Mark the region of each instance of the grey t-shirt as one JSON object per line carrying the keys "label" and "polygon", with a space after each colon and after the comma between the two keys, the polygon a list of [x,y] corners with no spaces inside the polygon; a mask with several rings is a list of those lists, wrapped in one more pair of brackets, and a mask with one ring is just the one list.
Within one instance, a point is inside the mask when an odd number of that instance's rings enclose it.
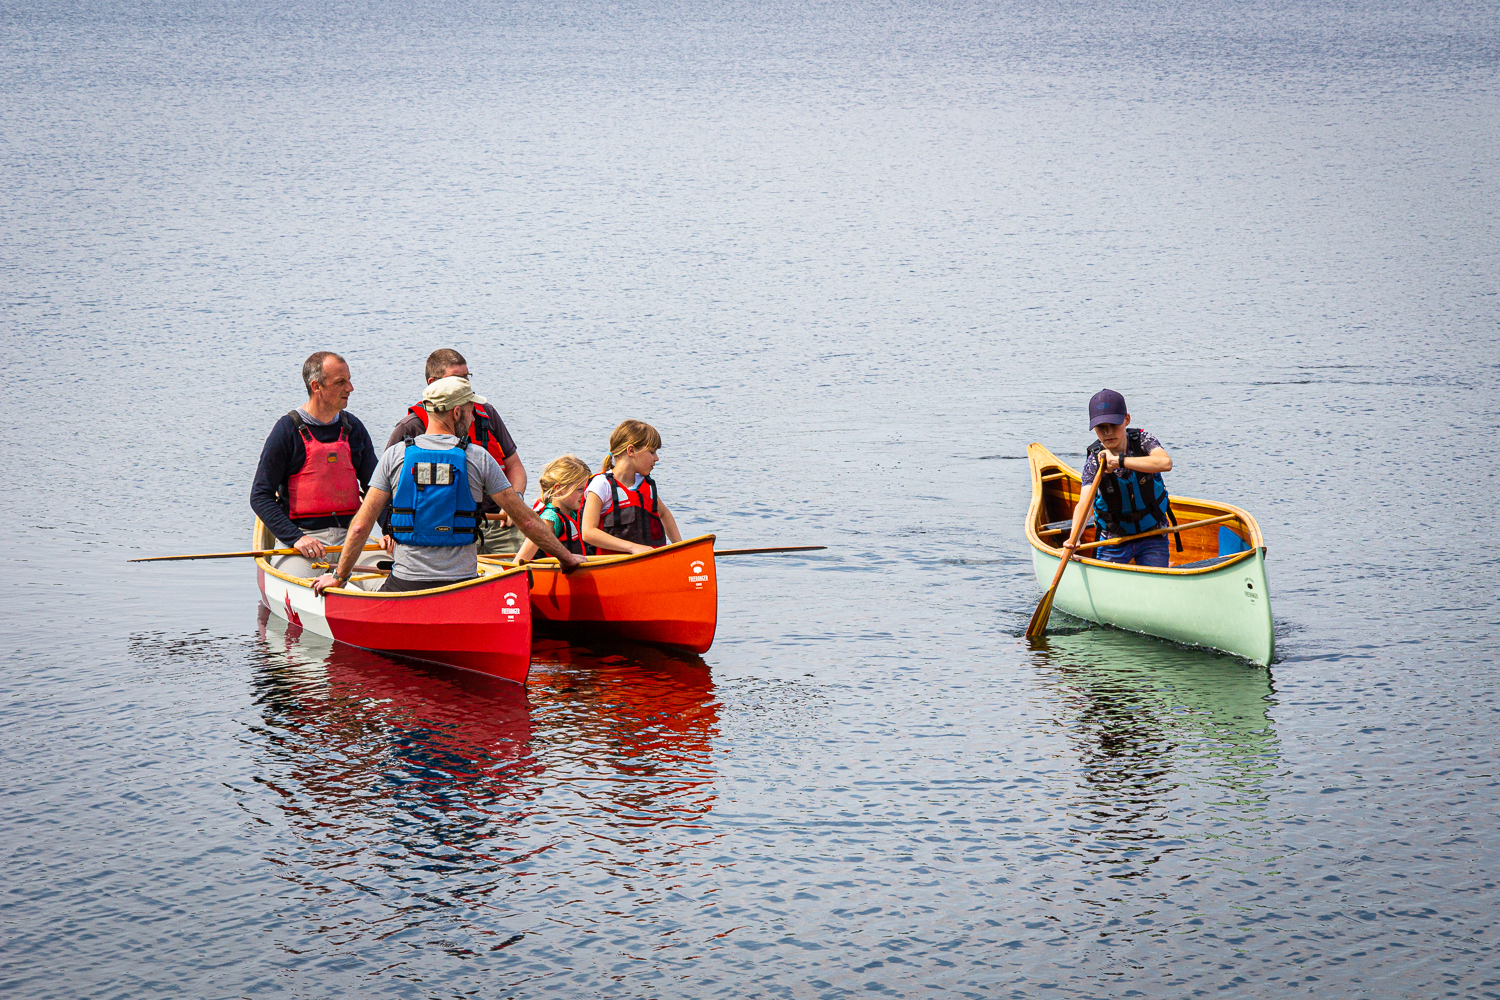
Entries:
{"label": "grey t-shirt", "polygon": [[[458,546],[412,546],[397,543],[392,574],[407,581],[450,580],[477,575],[477,543]],[[510,484],[500,466],[483,447],[470,443],[465,450],[470,491],[475,501],[509,488]],[[388,448],[381,457],[370,482],[370,488],[393,493],[404,463],[405,441],[400,441]],[[441,434],[423,434],[415,438],[416,447],[431,449],[450,449],[459,445],[456,436]]]}

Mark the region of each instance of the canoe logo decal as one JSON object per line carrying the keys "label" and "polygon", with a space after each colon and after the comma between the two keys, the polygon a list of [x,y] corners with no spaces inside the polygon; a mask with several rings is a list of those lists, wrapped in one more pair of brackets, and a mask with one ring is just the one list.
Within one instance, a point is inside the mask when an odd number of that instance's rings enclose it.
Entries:
{"label": "canoe logo decal", "polygon": [[505,604],[501,610],[505,615],[510,616],[519,614],[520,608],[516,606],[517,599],[515,594],[511,593],[505,596]]}
{"label": "canoe logo decal", "polygon": [[290,592],[285,593],[285,607],[287,614],[287,618],[290,623],[299,627],[301,626],[300,617],[293,608],[290,599]]}
{"label": "canoe logo decal", "polygon": [[695,589],[702,590],[705,583],[709,580],[709,576],[704,573],[704,563],[695,559],[690,565],[690,574],[687,580],[695,585]]}
{"label": "canoe logo decal", "polygon": [[1243,592],[1246,597],[1254,602],[1258,602],[1259,594],[1254,588],[1253,581],[1246,578],[1245,583],[1246,588]]}

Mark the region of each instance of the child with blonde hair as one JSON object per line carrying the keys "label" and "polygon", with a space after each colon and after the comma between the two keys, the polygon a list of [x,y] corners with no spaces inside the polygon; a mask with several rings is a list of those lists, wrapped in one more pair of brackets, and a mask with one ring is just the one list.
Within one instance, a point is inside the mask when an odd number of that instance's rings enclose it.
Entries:
{"label": "child with blonde hair", "polygon": [[601,551],[634,553],[647,552],[667,544],[681,541],[681,535],[671,511],[660,502],[656,485],[650,474],[659,460],[660,434],[650,425],[638,420],[625,420],[616,427],[610,438],[610,452],[588,485],[581,520],[582,535],[590,553]]}
{"label": "child with blonde hair", "polygon": [[[539,481],[542,490],[541,497],[533,506],[542,521],[571,553],[585,554],[580,521],[580,506],[591,475],[588,465],[576,455],[568,454],[553,460],[542,471]],[[541,549],[528,538],[520,548],[516,557],[517,563],[524,563],[536,557]]]}

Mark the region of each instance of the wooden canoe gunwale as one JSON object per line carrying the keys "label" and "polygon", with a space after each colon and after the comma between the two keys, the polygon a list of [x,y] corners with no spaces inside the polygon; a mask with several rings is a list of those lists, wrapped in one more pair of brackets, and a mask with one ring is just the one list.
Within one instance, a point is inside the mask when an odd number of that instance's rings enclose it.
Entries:
{"label": "wooden canoe gunwale", "polygon": [[[1226,503],[1172,495],[1169,506],[1183,528],[1190,528],[1193,522],[1227,514],[1235,516],[1236,522],[1225,523],[1247,535],[1248,549],[1211,565],[1191,568],[1160,568],[1110,562],[1085,555],[1078,556],[1082,563],[1115,571],[1180,577],[1219,572],[1252,558],[1259,552],[1264,555],[1265,543],[1257,523],[1247,511]],[[1061,545],[1050,545],[1041,538],[1039,531],[1047,522],[1043,507],[1046,497],[1044,483],[1061,478],[1069,488],[1069,498],[1076,504],[1082,489],[1081,474],[1037,442],[1027,446],[1032,484],[1032,496],[1025,525],[1028,542],[1036,549],[1058,559],[1062,553]],[[1045,467],[1051,474],[1043,473]]]}
{"label": "wooden canoe gunwale", "polygon": [[[467,588],[487,584],[524,571],[524,567],[512,567],[498,566],[491,563],[480,563],[478,576],[441,587],[395,592],[369,591],[357,588],[335,587],[329,588],[324,592],[352,598],[389,600],[410,597],[421,597],[457,591]],[[286,582],[309,588],[314,579],[293,576],[274,568],[266,557],[257,557],[254,563],[266,574]],[[258,544],[266,530],[262,522],[257,518],[253,535],[253,544]],[[372,579],[376,574],[358,574],[357,579]]]}
{"label": "wooden canoe gunwale", "polygon": [[[657,548],[645,553],[610,553],[606,555],[587,555],[587,562],[575,572],[587,570],[592,567],[614,566],[626,561],[644,561],[707,540],[711,542],[716,541],[716,534],[707,534],[689,538]],[[532,567],[544,569],[554,569],[560,567],[560,562],[554,557],[548,556],[528,561],[519,568]],[[480,562],[492,565],[513,566],[513,563],[501,556],[479,556]]]}

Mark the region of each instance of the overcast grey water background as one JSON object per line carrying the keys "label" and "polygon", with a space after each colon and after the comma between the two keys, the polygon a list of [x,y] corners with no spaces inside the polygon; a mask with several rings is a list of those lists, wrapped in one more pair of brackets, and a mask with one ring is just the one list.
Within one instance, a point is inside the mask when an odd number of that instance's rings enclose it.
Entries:
{"label": "overcast grey water background", "polygon": [[[888,4],[22,3],[0,16],[0,335],[3,339],[3,779],[0,989],[25,997],[450,996],[1499,996],[1495,625],[1500,15],[1487,3]],[[688,534],[714,530],[726,545],[827,543],[813,557],[722,561],[719,641],[701,661],[643,649],[542,642],[526,691],[290,635],[259,612],[250,567],[230,562],[128,567],[132,556],[244,547],[251,473],[269,425],[300,399],[299,361],[320,347],[345,353],[356,385],[351,407],[381,439],[419,390],[422,358],[456,345],[509,422],[532,474],[563,450],[598,461],[620,417],[649,419],[667,441],[657,479]],[[1108,384],[1175,457],[1171,489],[1246,506],[1266,531],[1280,659],[1269,669],[1053,616],[1056,637],[1040,651],[1018,639],[1038,594],[1023,536],[1027,441],[1081,453],[1087,395]]]}

